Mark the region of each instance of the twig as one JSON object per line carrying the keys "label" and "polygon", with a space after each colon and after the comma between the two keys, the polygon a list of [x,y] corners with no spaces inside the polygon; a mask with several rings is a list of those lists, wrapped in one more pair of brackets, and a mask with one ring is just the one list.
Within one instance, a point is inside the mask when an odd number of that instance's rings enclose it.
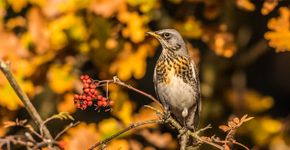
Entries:
{"label": "twig", "polygon": [[[11,72],[10,68],[8,64],[1,60],[0,61],[0,68],[3,73],[9,82],[12,88],[13,88],[17,95],[23,103],[25,107],[25,108],[28,112],[38,127],[40,127],[43,122],[43,121],[39,114],[36,110],[35,108],[30,101],[30,100],[28,97],[21,88],[13,76]],[[43,129],[44,131],[44,136],[48,139],[54,140],[53,139],[49,131],[45,125]]]}
{"label": "twig", "polygon": [[59,143],[53,140],[54,141],[49,141],[51,140],[47,141],[44,141],[36,144],[32,149],[33,150],[37,150],[43,147],[51,145],[57,146],[59,149],[63,150],[63,149],[59,144]]}
{"label": "twig", "polygon": [[232,143],[240,146],[247,150],[251,150],[249,148],[242,144],[236,141],[232,141],[234,142]]}
{"label": "twig", "polygon": [[56,118],[53,117],[50,117],[48,118],[42,122],[41,126],[40,124],[40,130],[39,128],[40,132],[40,135],[43,136],[44,129],[47,123],[52,120]]}
{"label": "twig", "polygon": [[148,124],[156,123],[160,123],[163,121],[159,119],[154,119],[156,120],[149,120],[141,122],[134,123],[129,126],[126,128],[111,136],[103,140],[98,142],[89,148],[89,150],[92,150],[97,147],[101,145],[105,144],[115,138],[126,132],[130,130],[138,127],[141,126]]}
{"label": "twig", "polygon": [[143,95],[147,97],[158,104],[163,110],[163,107],[159,101],[151,95],[142,91],[131,86],[127,84],[126,84],[120,80],[117,76],[114,76],[113,78],[113,82],[117,84],[132,90]]}
{"label": "twig", "polygon": [[79,122],[69,124],[68,126],[56,135],[54,139],[56,140],[69,129],[73,127],[78,125],[80,122],[78,121]]}
{"label": "twig", "polygon": [[[224,150],[224,145],[227,145],[227,143],[231,143],[239,145],[249,150],[247,147],[240,143],[235,141],[233,137],[234,135],[234,131],[230,131],[227,135],[225,139],[226,140],[219,140],[219,138],[215,139],[213,135],[210,139],[210,137],[201,137],[200,138],[199,133],[211,128],[212,128],[210,124],[205,127],[194,132],[190,130],[186,130],[184,134],[184,127],[175,119],[171,116],[167,117],[164,117],[165,115],[164,111],[160,111],[160,110],[156,108],[149,105],[145,105],[144,107],[148,108],[154,111],[158,115],[159,119],[157,120],[150,120],[133,124],[128,127],[109,137],[93,145],[89,150],[92,150],[97,147],[101,145],[106,146],[104,145],[113,139],[126,132],[139,126],[151,123],[157,123],[161,124],[166,123],[170,125],[177,130],[178,130],[179,133],[183,134],[181,137],[180,144],[181,148],[179,149],[184,150],[186,149],[189,137],[195,139],[199,142],[201,143],[205,143],[214,147],[221,150]],[[150,95],[123,82],[118,78],[116,76],[111,80],[100,80],[102,81],[94,80],[99,83],[99,86],[106,86],[110,83],[114,83],[132,90],[149,98],[160,106],[162,110],[164,110],[164,109],[157,99]],[[241,121],[236,125],[235,129],[239,127],[244,122],[249,121],[253,117],[247,118],[247,115],[246,115],[240,119],[243,121]],[[108,92],[108,87],[107,90]]]}

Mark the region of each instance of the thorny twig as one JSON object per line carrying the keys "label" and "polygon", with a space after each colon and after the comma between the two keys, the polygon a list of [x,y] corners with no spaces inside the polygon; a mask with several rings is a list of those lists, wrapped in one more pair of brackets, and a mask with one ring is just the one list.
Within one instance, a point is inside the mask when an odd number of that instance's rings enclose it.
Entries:
{"label": "thorny twig", "polygon": [[[247,147],[240,143],[234,140],[234,134],[235,130],[245,122],[253,118],[251,117],[247,118],[247,114],[238,121],[235,117],[234,123],[236,123],[236,126],[231,126],[233,122],[232,121],[230,126],[229,124],[229,128],[231,127],[233,128],[226,131],[229,131],[224,141],[214,139],[214,136],[210,137],[200,137],[199,134],[204,131],[208,129],[212,128],[210,124],[205,127],[194,132],[189,130],[182,134],[186,135],[182,137],[183,139],[183,143],[181,139],[181,149],[185,149],[188,139],[189,136],[195,139],[199,142],[201,143],[205,143],[214,147],[221,150],[224,150],[225,144],[230,143],[232,143],[240,146],[246,149],[246,150],[250,150]],[[168,118],[164,119],[163,117],[165,116],[164,112],[163,112],[158,109],[148,105],[143,106],[151,109],[156,112],[156,113],[159,117],[159,119],[155,120],[150,120],[142,122],[136,123],[134,123],[128,127],[109,137],[103,140],[98,142],[89,148],[89,150],[92,150],[97,147],[101,145],[104,145],[111,141],[111,140],[128,131],[138,127],[144,125],[151,123],[156,123],[161,124],[166,123],[172,126],[173,127],[181,133],[182,133],[183,129],[183,127],[171,116]],[[147,93],[128,85],[115,76],[112,80],[105,80],[97,81],[100,85],[104,83],[106,83],[106,87],[110,83],[114,83],[128,88],[149,98],[154,102],[156,102],[161,108],[163,110],[162,106],[156,98]],[[224,145],[219,145],[222,144]]]}

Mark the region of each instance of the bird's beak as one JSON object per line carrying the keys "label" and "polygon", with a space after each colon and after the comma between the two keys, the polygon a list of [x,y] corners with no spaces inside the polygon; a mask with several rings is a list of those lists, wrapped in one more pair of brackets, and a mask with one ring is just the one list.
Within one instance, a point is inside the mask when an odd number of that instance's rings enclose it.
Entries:
{"label": "bird's beak", "polygon": [[167,47],[168,47],[168,45],[166,41],[161,37],[163,36],[161,36],[155,32],[153,31],[149,31],[145,33],[147,34],[154,37],[155,38],[160,42],[162,46]]}
{"label": "bird's beak", "polygon": [[158,39],[162,38],[160,36],[160,35],[152,31],[145,32],[147,33],[145,34],[150,35]]}

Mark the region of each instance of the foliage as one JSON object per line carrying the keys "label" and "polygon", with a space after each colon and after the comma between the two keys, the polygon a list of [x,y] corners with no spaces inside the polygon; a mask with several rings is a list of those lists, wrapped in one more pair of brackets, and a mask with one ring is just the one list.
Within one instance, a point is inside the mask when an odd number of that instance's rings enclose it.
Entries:
{"label": "foliage", "polygon": [[[99,114],[89,108],[82,112],[75,108],[73,98],[76,102],[81,99],[72,93],[84,93],[83,84],[78,77],[82,74],[89,74],[92,78],[101,80],[110,78],[116,75],[121,79],[154,95],[153,91],[152,78],[153,65],[159,53],[158,42],[146,37],[146,31],[164,28],[176,28],[187,41],[189,52],[199,66],[203,99],[202,121],[200,126],[210,123],[217,126],[233,115],[249,114],[256,118],[239,128],[236,136],[249,147],[259,149],[289,149],[289,129],[283,127],[289,124],[287,118],[277,102],[282,101],[282,105],[288,102],[273,96],[271,89],[263,91],[259,89],[267,85],[256,85],[252,80],[248,80],[244,74],[236,78],[235,72],[247,72],[263,54],[269,54],[268,49],[274,52],[283,52],[290,51],[290,10],[288,1],[272,0],[257,1],[249,0],[237,0],[233,1],[219,0],[192,0],[188,1],[174,0],[165,1],[155,0],[0,0],[0,60],[11,61],[11,68],[18,82],[30,98],[37,109],[44,118],[56,113],[67,112],[83,123],[70,129],[60,140],[66,149],[81,149],[90,146],[96,142],[109,136],[129,125],[133,122],[156,119],[155,111],[140,107],[149,103],[146,99],[115,85],[103,86],[98,88],[99,106],[107,106],[104,102],[115,102],[109,106],[113,111],[105,113],[101,110]],[[174,149],[178,148],[176,132],[155,125],[149,125],[143,128],[129,132],[114,140],[108,145],[108,149],[120,148],[125,149]],[[1,73],[0,78],[0,136],[7,137],[14,133],[24,130],[13,127],[8,129],[3,127],[5,121],[7,126],[27,125],[31,122],[20,121],[27,117],[23,112],[23,105]],[[50,124],[49,129],[59,129],[58,124]],[[277,71],[283,68],[286,63],[277,67]],[[15,120],[18,116],[18,121],[6,122],[10,120]],[[159,106],[154,103],[150,105]],[[259,76],[259,72],[254,72]]]}

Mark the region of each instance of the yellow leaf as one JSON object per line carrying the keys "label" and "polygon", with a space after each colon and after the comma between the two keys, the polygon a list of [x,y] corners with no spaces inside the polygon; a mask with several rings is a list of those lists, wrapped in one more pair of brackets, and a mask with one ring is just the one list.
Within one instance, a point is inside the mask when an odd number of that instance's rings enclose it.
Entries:
{"label": "yellow leaf", "polygon": [[196,39],[201,37],[202,33],[201,25],[199,21],[198,21],[194,18],[193,17],[189,17],[185,22],[180,23],[176,23],[175,25],[177,29],[183,36],[188,38],[192,38]]}
{"label": "yellow leaf", "polygon": [[126,125],[130,125],[128,124],[132,123],[132,117],[133,107],[132,102],[128,101],[125,101],[122,105],[120,110],[118,112],[114,112],[115,116],[116,116],[122,120],[122,122]]}
{"label": "yellow leaf", "polygon": [[49,84],[52,90],[57,93],[60,94],[73,89],[74,88],[74,84],[76,80],[77,77],[76,76],[72,74],[72,64],[64,64],[63,66],[56,64],[52,64],[48,72],[48,76]]}
{"label": "yellow leaf", "polygon": [[263,3],[263,8],[262,6],[261,13],[264,15],[266,15],[270,13],[278,4],[278,0],[265,0]]}
{"label": "yellow leaf", "polygon": [[73,99],[74,95],[72,94],[66,94],[64,97],[64,101],[60,102],[57,106],[58,113],[59,112],[66,112],[71,113],[75,112],[76,109],[74,104]]}
{"label": "yellow leaf", "polygon": [[254,11],[255,9],[255,5],[249,0],[236,0],[236,3],[239,8],[249,11]]}
{"label": "yellow leaf", "polygon": [[[22,103],[20,100],[13,89],[12,88],[8,82],[7,82],[3,84],[0,84],[0,105],[9,109],[10,110],[15,110],[19,108],[19,107],[24,105]],[[34,87],[31,81],[26,81],[18,77],[16,79],[18,82],[20,86],[24,91],[25,92],[29,95],[33,95],[34,93]],[[6,80],[2,75],[0,78],[3,78],[0,80]]]}
{"label": "yellow leaf", "polygon": [[290,8],[284,7],[279,8],[280,16],[276,18],[272,18],[268,23],[268,28],[272,30],[267,32],[264,35],[264,36],[268,41],[269,39],[269,45],[274,48],[276,48],[276,52],[290,51]]}
{"label": "yellow leaf", "polygon": [[100,122],[98,125],[99,132],[102,139],[106,138],[116,133],[120,130],[121,130],[121,128],[117,120],[113,118],[108,118],[110,119],[106,119]]}
{"label": "yellow leaf", "polygon": [[272,117],[254,117],[256,118],[248,122],[244,125],[238,131],[248,136],[249,134],[257,145],[262,145],[269,144],[270,141],[281,131],[283,127],[283,123],[280,120],[271,118]]}
{"label": "yellow leaf", "polygon": [[127,80],[131,78],[133,74],[133,76],[138,79],[142,78],[145,74],[146,68],[146,60],[148,53],[148,49],[154,48],[151,45],[151,47],[148,45],[140,45],[135,53],[134,51],[133,53],[132,46],[132,45],[128,43],[125,43],[123,50],[119,55],[117,59],[110,67],[110,73],[113,74],[117,73],[117,76],[122,80]]}
{"label": "yellow leaf", "polygon": [[139,15],[137,12],[133,12],[131,13],[125,13],[126,15],[127,16],[123,18],[125,23],[127,24],[127,28],[126,26],[122,31],[122,35],[125,37],[130,38],[132,42],[137,43],[138,43],[144,40],[145,36],[145,32],[148,30],[145,28],[145,24],[150,20],[148,20],[148,16],[142,15],[144,16]]}
{"label": "yellow leaf", "polygon": [[236,52],[237,48],[236,49],[235,39],[233,34],[227,31],[227,26],[223,24],[220,27],[220,31],[211,33],[212,32],[209,32],[203,35],[202,40],[203,40],[208,43],[210,47],[218,56],[222,56],[228,58],[232,57]]}
{"label": "yellow leaf", "polygon": [[245,91],[244,96],[243,104],[241,105],[237,105],[239,100],[239,98],[238,98],[240,93],[235,92],[231,90],[227,92],[227,94],[230,104],[236,109],[243,107],[249,112],[258,113],[258,112],[262,112],[269,109],[273,106],[274,102],[274,99],[271,97],[262,95],[256,91],[248,89],[248,90]]}
{"label": "yellow leaf", "polygon": [[27,0],[8,0],[8,2],[7,0],[8,4],[10,4],[13,10],[17,13],[21,11],[27,4]]}

